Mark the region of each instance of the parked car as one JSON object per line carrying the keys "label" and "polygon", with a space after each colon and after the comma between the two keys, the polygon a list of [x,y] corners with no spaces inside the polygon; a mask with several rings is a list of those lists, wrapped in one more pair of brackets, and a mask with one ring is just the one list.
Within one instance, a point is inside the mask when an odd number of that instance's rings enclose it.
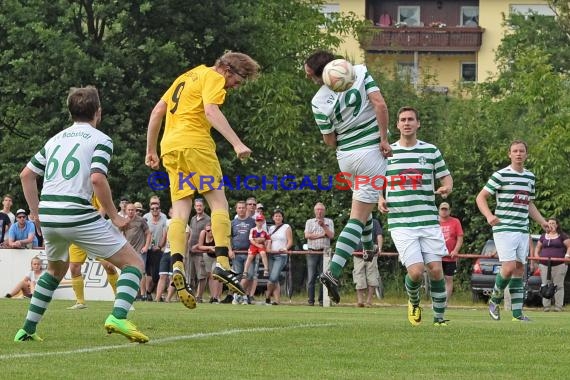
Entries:
{"label": "parked car", "polygon": [[[471,276],[471,286],[473,302],[477,302],[482,300],[486,302],[493,290],[496,276],[500,271],[501,263],[498,259],[496,252],[495,244],[493,240],[487,240],[481,251],[481,258],[474,261]],[[541,300],[540,293],[541,280],[539,266],[526,264],[523,281],[525,286],[525,292],[524,299],[526,304],[540,304]],[[538,235],[532,235],[533,245],[532,250],[539,237]],[[537,268],[532,271],[531,268]]]}

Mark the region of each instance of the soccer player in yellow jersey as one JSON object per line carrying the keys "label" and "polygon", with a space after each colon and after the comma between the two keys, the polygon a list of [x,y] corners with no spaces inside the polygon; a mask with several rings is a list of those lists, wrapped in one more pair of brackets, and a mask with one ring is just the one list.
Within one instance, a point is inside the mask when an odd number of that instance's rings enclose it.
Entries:
{"label": "soccer player in yellow jersey", "polygon": [[[155,170],[159,168],[159,158],[157,152],[157,142],[162,120],[166,117],[164,134],[160,144],[162,163],[169,175],[173,215],[168,231],[173,267],[173,282],[182,303],[188,308],[192,309],[196,307],[196,299],[185,278],[183,256],[186,251],[186,228],[192,207],[192,199],[196,191],[205,198],[211,210],[211,224],[216,245],[215,250],[217,264],[211,275],[229,287],[234,293],[245,294],[239,282],[238,276],[230,270],[228,251],[230,240],[230,223],[227,200],[223,188],[219,186],[222,180],[222,172],[215,150],[215,145],[210,132],[213,126],[233,147],[239,159],[249,158],[251,151],[234,132],[220,108],[225,99],[226,89],[239,87],[244,81],[255,78],[259,71],[259,64],[244,53],[230,52],[218,58],[212,67],[201,65],[186,72],[177,78],[155,106],[150,116],[147,135],[147,148],[145,164]],[[208,186],[203,183],[208,180]]]}
{"label": "soccer player in yellow jersey", "polygon": [[[71,244],[69,248],[69,260],[70,262],[69,269],[71,276],[71,285],[76,297],[76,303],[72,306],[67,308],[70,310],[76,310],[88,308],[86,307],[84,295],[84,280],[81,271],[81,267],[85,262],[87,258],[87,252],[74,244]],[[106,271],[108,281],[113,290],[114,294],[116,294],[117,281],[119,276],[114,265],[105,260],[99,259],[102,266]],[[97,198],[94,195],[92,199],[92,204],[99,212],[102,216],[106,215]]]}

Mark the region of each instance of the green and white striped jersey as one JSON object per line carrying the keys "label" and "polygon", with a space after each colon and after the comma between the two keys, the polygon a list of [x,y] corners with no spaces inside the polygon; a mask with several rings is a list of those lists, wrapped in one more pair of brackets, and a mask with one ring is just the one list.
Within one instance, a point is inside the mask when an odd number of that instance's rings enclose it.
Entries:
{"label": "green and white striped jersey", "polygon": [[372,146],[380,143],[380,134],[375,112],[368,98],[368,93],[380,91],[374,80],[367,71],[366,65],[355,65],[354,69],[356,76],[355,82],[351,88],[344,92],[336,93],[323,84],[312,100],[312,109],[315,120],[322,134],[336,133],[337,150],[348,151]]}
{"label": "green and white striped jersey", "polygon": [[489,193],[496,196],[496,204],[495,215],[500,219],[500,223],[492,227],[493,232],[498,232],[507,231],[528,233],[529,221],[529,215],[528,211],[529,203],[535,199],[535,177],[533,173],[525,169],[520,173],[516,171],[510,166],[508,166],[495,172],[489,179],[484,188]]}
{"label": "green and white striped jersey", "polygon": [[39,211],[42,227],[60,228],[73,227],[88,224],[93,222],[101,217],[92,204],[93,189],[90,174],[97,172],[107,175],[108,167],[113,151],[113,142],[107,135],[86,123],[77,122],[51,138],[39,152],[28,162],[27,167],[37,174],[44,177],[39,206]]}
{"label": "green and white striped jersey", "polygon": [[386,177],[387,177],[386,196],[388,211],[388,222],[389,230],[394,230],[399,228],[416,229],[428,227],[439,227],[437,208],[435,204],[435,181],[450,174],[439,149],[434,145],[418,140],[414,147],[402,147],[398,142],[391,144],[393,156],[388,158]]}

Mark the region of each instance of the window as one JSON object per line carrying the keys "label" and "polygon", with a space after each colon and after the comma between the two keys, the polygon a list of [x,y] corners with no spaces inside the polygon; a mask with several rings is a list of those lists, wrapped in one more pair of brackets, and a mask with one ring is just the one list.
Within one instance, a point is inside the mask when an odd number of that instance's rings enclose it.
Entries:
{"label": "window", "polygon": [[334,3],[332,4],[324,4],[319,7],[319,11],[327,18],[330,18],[332,14],[339,13],[340,13],[340,5],[338,4]]}
{"label": "window", "polygon": [[420,6],[398,6],[398,22],[404,24],[408,26],[420,26]]}
{"label": "window", "polygon": [[510,7],[510,13],[515,13],[523,15],[529,15],[534,13],[535,14],[543,16],[550,16],[554,17],[555,15],[554,11],[547,5],[543,4],[526,4],[522,5],[518,4],[512,4]]}
{"label": "window", "polygon": [[464,82],[476,82],[477,78],[477,70],[476,63],[461,63],[461,81]]}
{"label": "window", "polygon": [[413,62],[397,62],[397,75],[400,80],[407,83],[416,84],[417,80],[417,71],[415,67]]}
{"label": "window", "polygon": [[475,6],[462,6],[460,12],[461,12],[460,17],[460,25],[467,27],[479,27],[479,7]]}

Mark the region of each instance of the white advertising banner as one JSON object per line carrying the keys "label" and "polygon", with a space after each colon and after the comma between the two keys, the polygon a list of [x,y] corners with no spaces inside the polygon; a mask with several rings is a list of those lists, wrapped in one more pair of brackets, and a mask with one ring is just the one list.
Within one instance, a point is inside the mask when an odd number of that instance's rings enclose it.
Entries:
{"label": "white advertising banner", "polygon": [[[14,288],[30,271],[30,265],[31,259],[35,256],[39,256],[42,260],[42,267],[47,269],[47,260],[44,250],[36,249],[0,249],[0,296],[3,296]],[[113,301],[114,297],[112,289],[108,283],[106,273],[102,266],[98,261],[88,258],[82,267],[82,272],[85,284],[85,297],[86,301],[93,300],[104,300]],[[60,299],[75,300],[75,296],[71,286],[71,277],[69,271],[54,294],[54,299]]]}

